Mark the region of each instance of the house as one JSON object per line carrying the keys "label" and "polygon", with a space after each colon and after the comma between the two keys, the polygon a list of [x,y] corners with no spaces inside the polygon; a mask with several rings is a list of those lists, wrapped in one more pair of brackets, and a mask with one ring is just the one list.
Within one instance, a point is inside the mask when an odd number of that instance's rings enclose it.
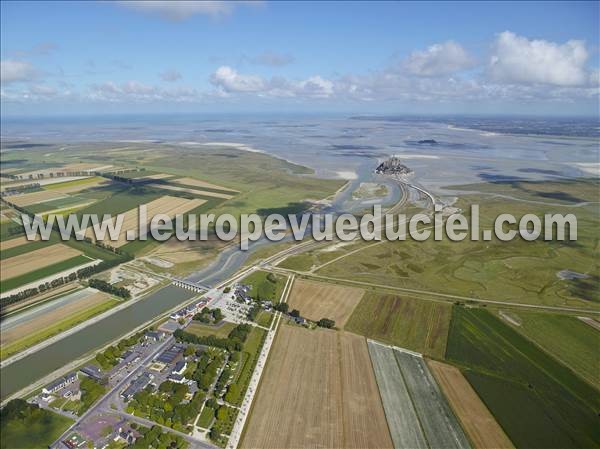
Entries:
{"label": "house", "polygon": [[135,394],[144,389],[149,385],[151,381],[154,377],[151,373],[144,373],[133,381],[120,395],[126,400],[130,400]]}
{"label": "house", "polygon": [[186,378],[181,375],[177,374],[170,374],[167,379],[168,380],[172,382],[180,384],[187,383],[188,381]]}
{"label": "house", "polygon": [[175,344],[168,349],[161,353],[159,357],[157,357],[156,361],[167,365],[171,364],[177,360],[181,359],[184,350],[184,346],[180,344]]}
{"label": "house", "polygon": [[136,439],[137,439],[134,433],[131,429],[125,430],[120,427],[119,428],[115,436],[113,439],[114,442],[122,441],[128,445],[135,443]]}
{"label": "house", "polygon": [[85,375],[97,381],[101,381],[105,378],[106,374],[102,372],[99,368],[93,365],[88,365],[84,367],[79,370]]}
{"label": "house", "polygon": [[183,375],[187,367],[187,362],[182,360],[182,361],[177,362],[173,370],[172,369],[172,374]]}
{"label": "house", "polygon": [[77,373],[75,372],[69,374],[66,376],[55,381],[42,389],[42,393],[46,394],[50,394],[60,390],[61,389],[74,382],[78,379]]}
{"label": "house", "polygon": [[162,332],[152,331],[147,331],[145,334],[145,339],[149,341],[156,342],[160,341],[164,335]]}

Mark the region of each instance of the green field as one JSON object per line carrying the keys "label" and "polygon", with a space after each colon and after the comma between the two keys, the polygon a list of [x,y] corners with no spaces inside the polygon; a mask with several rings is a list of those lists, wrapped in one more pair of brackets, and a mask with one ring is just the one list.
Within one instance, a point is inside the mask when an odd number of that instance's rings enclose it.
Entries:
{"label": "green field", "polygon": [[49,266],[15,277],[3,281],[0,287],[0,292],[4,292],[52,275],[78,266],[92,261],[91,259],[84,255],[80,255]]}
{"label": "green field", "polygon": [[92,200],[84,198],[77,196],[73,195],[68,197],[42,203],[31,205],[26,207],[28,212],[34,214],[42,214],[46,212],[70,207],[80,205]]}
{"label": "green field", "polygon": [[530,339],[573,370],[591,384],[600,389],[600,332],[592,327],[573,316],[558,315],[547,313],[525,312],[517,312],[511,311],[509,315],[521,323],[519,327],[509,323],[513,328]]}
{"label": "green field", "polygon": [[448,331],[452,310],[451,304],[426,301],[381,294],[373,292],[367,292],[354,310],[346,325],[345,330],[374,339],[412,350],[438,358],[443,358],[445,352]]}
{"label": "green field", "polygon": [[485,309],[472,309],[456,306],[453,313],[446,353],[447,358],[462,367],[467,378],[513,442],[518,447],[549,447],[572,448],[595,447],[600,439],[600,428],[597,424],[600,399],[598,391],[575,375],[571,370],[557,361]]}
{"label": "green field", "polygon": [[185,331],[190,333],[201,337],[204,336],[214,335],[220,338],[226,338],[229,334],[236,326],[235,324],[228,322],[224,322],[219,326],[206,325],[196,321],[192,321],[185,329]]}
{"label": "green field", "polygon": [[209,428],[214,420],[215,416],[215,410],[205,405],[201,413],[197,424],[201,427],[207,429]]}
{"label": "green field", "polygon": [[48,241],[37,240],[11,248],[3,250],[0,254],[1,259],[4,260],[23,254],[40,249],[44,247],[59,243],[59,240],[52,235]]}
{"label": "green field", "polygon": [[280,302],[279,301],[285,285],[286,277],[262,271],[256,271],[239,282],[242,284],[251,285],[252,287],[248,295],[257,300],[268,300],[274,303]]}
{"label": "green field", "polygon": [[58,183],[50,184],[43,186],[44,190],[52,190],[61,188],[77,186],[81,186],[81,190],[86,190],[84,189],[89,188],[85,186],[89,184],[94,184],[104,179],[105,178],[99,177],[88,177],[88,178],[72,180]]}
{"label": "green field", "polygon": [[2,448],[21,449],[39,449],[46,448],[56,440],[72,423],[70,419],[37,407],[38,406],[29,406],[20,400],[10,402],[3,411],[2,417],[0,421],[0,439]]}
{"label": "green field", "polygon": [[[597,207],[589,206],[577,207],[578,237],[576,242],[545,241],[541,240],[530,242],[520,239],[507,242],[492,240],[488,242],[465,240],[458,242],[448,240],[436,241],[432,238],[423,242],[410,240],[385,243],[367,248],[369,242],[362,242],[364,250],[335,262],[317,271],[321,275],[398,287],[485,299],[555,306],[566,306],[599,309],[600,301],[600,267],[597,262],[597,256],[600,246],[597,231],[600,221]],[[480,204],[481,229],[492,229],[491,224],[497,215],[510,212],[517,217],[530,213],[542,214],[548,212],[548,206],[473,195],[461,198],[456,206],[468,212],[472,203]],[[563,280],[556,276],[558,272],[565,269],[588,274],[590,278],[584,279]],[[552,208],[552,213],[572,213],[574,209],[557,206]]]}
{"label": "green field", "polygon": [[138,205],[147,203],[164,195],[158,191],[141,187],[120,186],[114,187],[106,198],[78,211],[79,218],[83,214],[96,214],[101,216],[105,214],[115,215],[126,212],[137,207]]}

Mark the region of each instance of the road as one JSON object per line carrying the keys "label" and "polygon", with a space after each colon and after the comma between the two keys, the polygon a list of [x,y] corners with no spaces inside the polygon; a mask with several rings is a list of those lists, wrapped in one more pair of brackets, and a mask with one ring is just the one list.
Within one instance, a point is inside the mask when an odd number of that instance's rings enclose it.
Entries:
{"label": "road", "polygon": [[168,346],[173,344],[176,340],[170,335],[165,341],[158,345],[155,349],[139,362],[139,366],[111,388],[105,395],[78,418],[58,439],[53,446],[60,447],[60,441],[64,438],[78,426],[88,417],[95,413],[107,409],[106,405],[110,406],[109,403],[114,393],[118,394],[120,390],[138,375],[144,368],[147,363],[148,363]]}

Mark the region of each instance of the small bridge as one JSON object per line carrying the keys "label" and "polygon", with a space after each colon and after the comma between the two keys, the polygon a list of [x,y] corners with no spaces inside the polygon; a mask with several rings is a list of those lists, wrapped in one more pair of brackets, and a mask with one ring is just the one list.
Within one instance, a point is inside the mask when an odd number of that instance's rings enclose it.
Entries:
{"label": "small bridge", "polygon": [[210,288],[201,284],[199,284],[189,281],[181,279],[174,278],[172,281],[172,285],[188,290],[190,290],[196,292],[202,292],[210,290]]}

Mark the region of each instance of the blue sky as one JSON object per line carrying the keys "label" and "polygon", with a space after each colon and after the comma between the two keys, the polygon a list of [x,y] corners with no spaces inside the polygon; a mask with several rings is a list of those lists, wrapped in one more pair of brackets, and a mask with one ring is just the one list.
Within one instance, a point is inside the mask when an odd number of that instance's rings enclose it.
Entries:
{"label": "blue sky", "polygon": [[598,114],[599,2],[416,2],[234,2],[1,2],[2,114],[6,115],[50,115],[137,112],[250,112],[451,113],[500,113],[565,115]]}

